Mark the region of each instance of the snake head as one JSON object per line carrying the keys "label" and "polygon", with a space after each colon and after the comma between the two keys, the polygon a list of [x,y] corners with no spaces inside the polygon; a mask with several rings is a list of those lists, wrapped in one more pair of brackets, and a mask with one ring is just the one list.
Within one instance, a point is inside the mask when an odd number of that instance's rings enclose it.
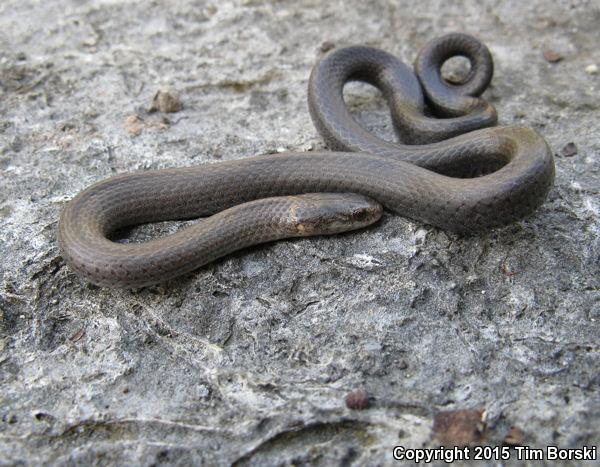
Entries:
{"label": "snake head", "polygon": [[374,223],[380,219],[383,209],[379,203],[362,195],[350,193],[313,193],[295,196],[289,212],[289,228],[293,236],[330,235],[362,228]]}

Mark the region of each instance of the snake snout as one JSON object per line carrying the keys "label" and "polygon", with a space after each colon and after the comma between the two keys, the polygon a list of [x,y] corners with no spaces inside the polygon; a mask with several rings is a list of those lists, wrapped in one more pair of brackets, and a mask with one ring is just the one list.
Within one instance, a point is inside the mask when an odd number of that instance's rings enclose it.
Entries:
{"label": "snake snout", "polygon": [[379,203],[371,199],[361,195],[349,193],[318,193],[316,194],[308,194],[298,197],[298,204],[292,209],[293,227],[296,236],[327,235],[334,234],[362,228],[377,222],[381,217],[383,209]]}

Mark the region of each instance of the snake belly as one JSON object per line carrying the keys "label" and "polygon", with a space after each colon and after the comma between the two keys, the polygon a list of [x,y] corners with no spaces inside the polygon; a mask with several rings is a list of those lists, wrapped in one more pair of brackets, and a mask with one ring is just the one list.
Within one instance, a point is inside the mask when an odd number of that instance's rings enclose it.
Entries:
{"label": "snake belly", "polygon": [[[476,39],[464,34],[449,34],[427,44],[416,59],[414,71],[393,56],[378,49],[359,46],[333,50],[315,65],[309,81],[308,103],[312,120],[332,151],[273,154],[199,166],[119,175],[91,186],[72,199],[62,212],[58,234],[61,251],[69,266],[92,282],[103,286],[138,287],[171,279],[246,246],[289,237],[335,233],[365,226],[380,218],[379,203],[392,212],[439,228],[463,234],[506,224],[529,215],[542,204],[554,180],[554,165],[551,151],[541,135],[527,127],[495,127],[497,118],[495,109],[479,96],[490,82],[494,64],[487,48]],[[353,119],[344,102],[343,85],[352,80],[367,81],[380,89],[389,105],[399,142],[385,141],[368,132]],[[193,218],[206,218],[170,236],[139,244],[123,244],[109,240],[114,230],[143,223]],[[462,84],[449,84],[441,76],[442,63],[456,54],[468,57],[472,68]],[[426,105],[436,116],[426,115]]]}

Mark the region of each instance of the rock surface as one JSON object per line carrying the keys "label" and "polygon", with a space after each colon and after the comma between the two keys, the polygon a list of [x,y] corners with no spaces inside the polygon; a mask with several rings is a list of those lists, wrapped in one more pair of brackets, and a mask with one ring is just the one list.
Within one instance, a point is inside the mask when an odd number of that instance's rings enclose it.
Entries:
{"label": "rock surface", "polygon": [[[169,2],[4,0],[0,5],[0,345],[0,464],[188,465],[201,463],[225,465],[322,464],[378,465],[392,463],[393,446],[436,446],[432,422],[440,410],[485,410],[486,442],[498,446],[513,426],[522,431],[526,445],[575,447],[600,444],[600,273],[599,260],[600,76],[585,71],[600,61],[600,5],[595,0],[474,1],[301,1]],[[502,124],[525,124],[543,133],[556,154],[556,184],[543,208],[523,222],[465,239],[389,214],[376,227],[347,235],[280,242],[241,252],[165,285],[135,291],[102,289],[86,284],[63,263],[56,245],[57,218],[64,203],[87,185],[117,173],[216,162],[269,152],[323,148],[323,144],[311,123],[306,104],[307,76],[323,49],[359,43],[385,48],[410,63],[427,40],[451,31],[466,31],[482,39],[493,52],[497,71],[486,97],[497,107]],[[346,98],[355,116],[371,131],[392,139],[393,133],[384,102],[370,86],[352,84]],[[177,91],[182,107],[176,113],[150,112],[153,97],[163,88]],[[356,389],[366,389],[372,401],[364,411],[346,408],[345,396]],[[180,223],[136,229],[138,239],[176,230]],[[566,158],[560,150],[572,141],[578,153]],[[549,48],[563,58],[552,63],[543,58]]]}

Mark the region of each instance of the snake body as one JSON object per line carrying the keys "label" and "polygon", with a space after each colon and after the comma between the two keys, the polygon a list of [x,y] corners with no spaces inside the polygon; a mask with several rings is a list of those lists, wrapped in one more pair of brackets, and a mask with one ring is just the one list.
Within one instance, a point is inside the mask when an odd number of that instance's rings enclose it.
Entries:
{"label": "snake body", "polygon": [[[398,214],[454,232],[467,233],[509,223],[529,214],[542,204],[555,178],[552,155],[544,139],[532,129],[521,127],[494,127],[497,117],[494,108],[479,96],[489,84],[494,69],[488,49],[472,36],[453,33],[428,43],[416,59],[415,72],[390,54],[370,47],[349,47],[331,51],[314,68],[310,78],[308,96],[310,115],[332,151],[265,155],[227,162],[122,175],[94,184],[77,195],[64,209],[59,224],[59,241],[63,256],[72,268],[92,282],[104,286],[137,287],[161,282],[192,270],[240,248],[282,238],[335,233],[360,228],[379,220],[382,206]],[[367,81],[380,89],[389,105],[400,143],[385,141],[369,133],[352,118],[343,101],[343,86],[350,80]],[[203,220],[170,236],[139,244],[123,244],[110,241],[110,235],[120,228],[142,223],[203,217]],[[472,71],[460,85],[451,85],[442,78],[441,68],[446,59],[458,54],[468,57]],[[425,103],[437,117],[426,116]]]}

